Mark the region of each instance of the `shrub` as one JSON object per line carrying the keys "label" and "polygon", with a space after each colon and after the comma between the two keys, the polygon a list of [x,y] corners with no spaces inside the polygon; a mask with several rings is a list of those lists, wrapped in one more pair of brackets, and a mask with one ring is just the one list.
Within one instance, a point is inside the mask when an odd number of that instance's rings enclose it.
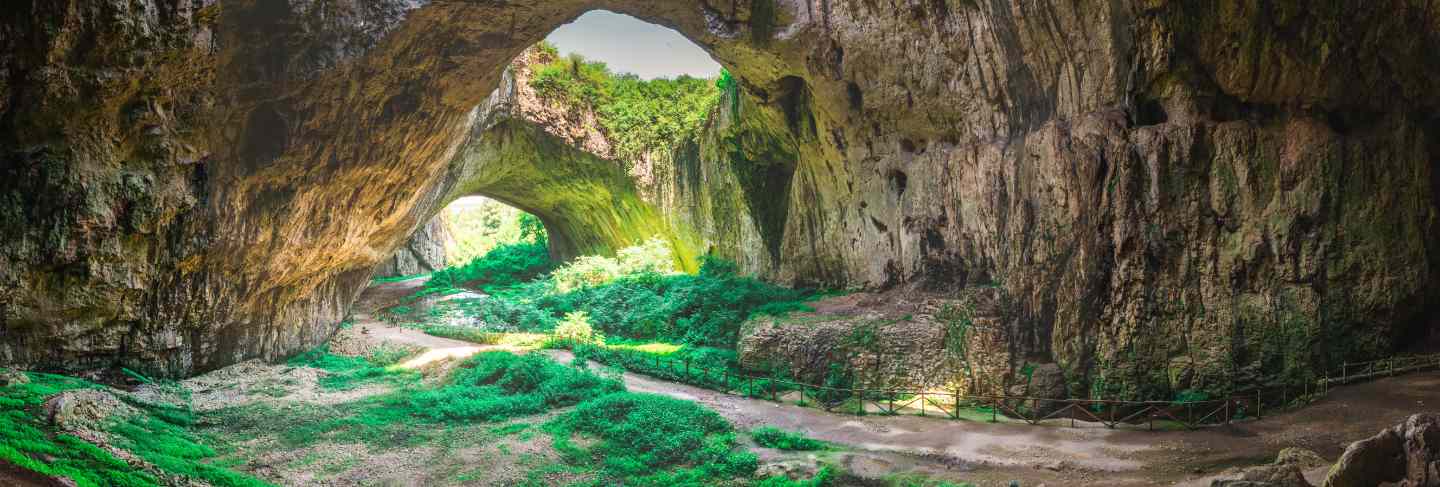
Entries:
{"label": "shrub", "polygon": [[786,431],[773,427],[766,426],[756,428],[751,431],[752,439],[759,445],[763,447],[789,451],[810,451],[823,450],[829,447],[823,442],[812,439],[800,434]]}
{"label": "shrub", "polygon": [[604,344],[604,338],[594,332],[585,311],[575,311],[566,314],[565,319],[558,324],[553,332],[554,338],[573,344]]}
{"label": "shrub", "polygon": [[[735,452],[736,444],[730,425],[716,413],[694,403],[653,394],[620,393],[581,403],[574,411],[551,422],[546,428],[554,435],[557,448],[573,461],[602,458],[602,475],[613,479],[630,478],[626,485],[703,485],[708,480],[751,476],[758,465],[756,457],[748,452]],[[588,449],[577,448],[569,439],[574,435],[593,437],[598,441]]]}
{"label": "shrub", "polygon": [[642,79],[632,74],[613,74],[604,63],[587,60],[579,55],[557,56],[552,46],[541,45],[538,59],[542,62],[534,67],[530,84],[542,98],[593,110],[620,158],[632,161],[658,151],[669,151],[686,141],[693,140],[721,96],[722,83],[683,75],[672,79]]}
{"label": "shrub", "polygon": [[602,285],[576,289],[569,292],[547,293],[534,299],[536,305],[554,313],[582,310],[587,312],[591,323],[607,335],[638,339],[655,339],[701,346],[733,348],[744,320],[757,313],[776,314],[809,309],[804,303],[814,295],[808,292],[784,288],[746,277],[706,275],[662,275],[643,273],[621,277]]}
{"label": "shrub", "polygon": [[536,242],[521,242],[517,243],[499,245],[483,256],[472,260],[461,266],[447,268],[433,273],[431,280],[426,283],[426,289],[466,287],[482,289],[489,293],[530,280],[550,270],[553,266],[546,245]]}
{"label": "shrub", "polygon": [[676,272],[675,262],[668,242],[657,238],[653,238],[641,245],[618,250],[616,258],[600,256],[584,256],[552,272],[552,280],[557,291],[563,292],[606,284],[624,276],[642,274],[672,274]]}
{"label": "shrub", "polygon": [[570,406],[587,399],[624,390],[619,379],[606,378],[584,370],[566,367],[538,354],[519,356],[505,352],[486,352],[470,358],[453,374],[451,384],[438,389],[415,393],[408,404],[418,414],[437,420],[452,420],[463,419],[494,421],[543,412],[552,408]]}

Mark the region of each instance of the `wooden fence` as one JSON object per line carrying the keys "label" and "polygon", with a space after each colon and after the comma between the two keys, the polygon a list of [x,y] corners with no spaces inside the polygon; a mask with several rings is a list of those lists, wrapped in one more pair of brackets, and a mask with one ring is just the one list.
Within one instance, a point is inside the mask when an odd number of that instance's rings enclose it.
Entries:
{"label": "wooden fence", "polygon": [[740,374],[724,368],[625,349],[609,349],[599,361],[635,372],[731,394],[816,407],[832,412],[861,415],[873,414],[884,415],[910,414],[954,419],[998,422],[1002,420],[1038,424],[1065,425],[1075,427],[1102,425],[1108,428],[1189,429],[1226,424],[1308,404],[1327,394],[1329,387],[1416,371],[1440,368],[1440,354],[1396,357],[1367,362],[1348,363],[1316,380],[1296,386],[1275,387],[1234,392],[1221,399],[1190,401],[1136,401],[1081,399],[1052,399],[1016,396],[975,395],[922,389],[837,387],[811,384],[773,374],[767,375]]}

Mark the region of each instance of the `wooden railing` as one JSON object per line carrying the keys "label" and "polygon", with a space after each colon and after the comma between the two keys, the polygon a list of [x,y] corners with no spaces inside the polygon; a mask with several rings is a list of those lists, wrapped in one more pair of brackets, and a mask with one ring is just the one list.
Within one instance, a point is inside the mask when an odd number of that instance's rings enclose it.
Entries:
{"label": "wooden railing", "polygon": [[[692,363],[687,359],[673,359],[631,350],[608,349],[601,362],[627,370],[730,394],[817,407],[832,412],[861,415],[873,414],[884,415],[912,414],[962,420],[1000,421],[1005,420],[1033,424],[1102,425],[1108,428],[1189,429],[1225,424],[1311,403],[1327,394],[1330,386],[1423,370],[1440,369],[1440,354],[1396,357],[1366,362],[1348,363],[1316,380],[1295,386],[1283,386],[1235,392],[1219,399],[1188,401],[1137,401],[1082,399],[1055,399],[1015,396],[978,395],[911,388],[853,388],[816,385],[773,374],[763,375],[737,373],[727,368]],[[555,342],[561,348],[575,348],[570,344]]]}

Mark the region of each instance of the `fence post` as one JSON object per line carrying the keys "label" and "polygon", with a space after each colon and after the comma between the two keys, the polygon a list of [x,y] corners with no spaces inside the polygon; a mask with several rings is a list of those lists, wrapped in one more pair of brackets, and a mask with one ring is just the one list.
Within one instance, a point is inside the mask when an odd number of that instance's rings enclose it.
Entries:
{"label": "fence post", "polygon": [[1231,396],[1227,393],[1226,397],[1225,406],[1225,423],[1230,425],[1231,421]]}
{"label": "fence post", "polygon": [[1346,363],[1342,363],[1342,377],[1341,379],[1342,383],[1348,383],[1348,362],[1344,362]]}
{"label": "fence post", "polygon": [[958,386],[954,391],[953,414],[952,413],[953,419],[960,419],[960,394]]}
{"label": "fence post", "polygon": [[992,397],[992,402],[991,406],[992,412],[992,418],[991,422],[994,423],[998,421],[997,416],[998,418],[998,399],[993,399]]}
{"label": "fence post", "polygon": [[687,356],[684,360],[684,381],[687,382],[690,380],[690,357]]}
{"label": "fence post", "polygon": [[1256,413],[1257,419],[1263,419],[1263,391],[1257,391],[1256,398]]}
{"label": "fence post", "polygon": [[778,376],[776,372],[772,368],[771,373],[770,385],[771,397],[772,401],[778,401],[778,396],[776,388],[776,383]]}

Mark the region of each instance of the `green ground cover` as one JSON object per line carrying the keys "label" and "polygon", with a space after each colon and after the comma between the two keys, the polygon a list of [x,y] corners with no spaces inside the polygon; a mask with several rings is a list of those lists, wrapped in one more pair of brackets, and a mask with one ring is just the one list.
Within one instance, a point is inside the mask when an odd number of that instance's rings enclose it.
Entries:
{"label": "green ground cover", "polygon": [[0,400],[0,459],[47,476],[68,478],[80,486],[150,486],[174,483],[168,479],[191,479],[217,486],[263,486],[267,483],[210,463],[217,454],[191,431],[196,417],[186,409],[145,403],[122,396],[138,413],[130,417],[114,417],[96,428],[110,438],[112,446],[126,451],[155,467],[159,472],[149,472],[128,464],[111,453],[75,436],[59,431],[46,420],[42,406],[47,397],[66,391],[82,389],[104,389],[101,385],[79,379],[49,374],[29,373],[30,383],[4,387]]}

